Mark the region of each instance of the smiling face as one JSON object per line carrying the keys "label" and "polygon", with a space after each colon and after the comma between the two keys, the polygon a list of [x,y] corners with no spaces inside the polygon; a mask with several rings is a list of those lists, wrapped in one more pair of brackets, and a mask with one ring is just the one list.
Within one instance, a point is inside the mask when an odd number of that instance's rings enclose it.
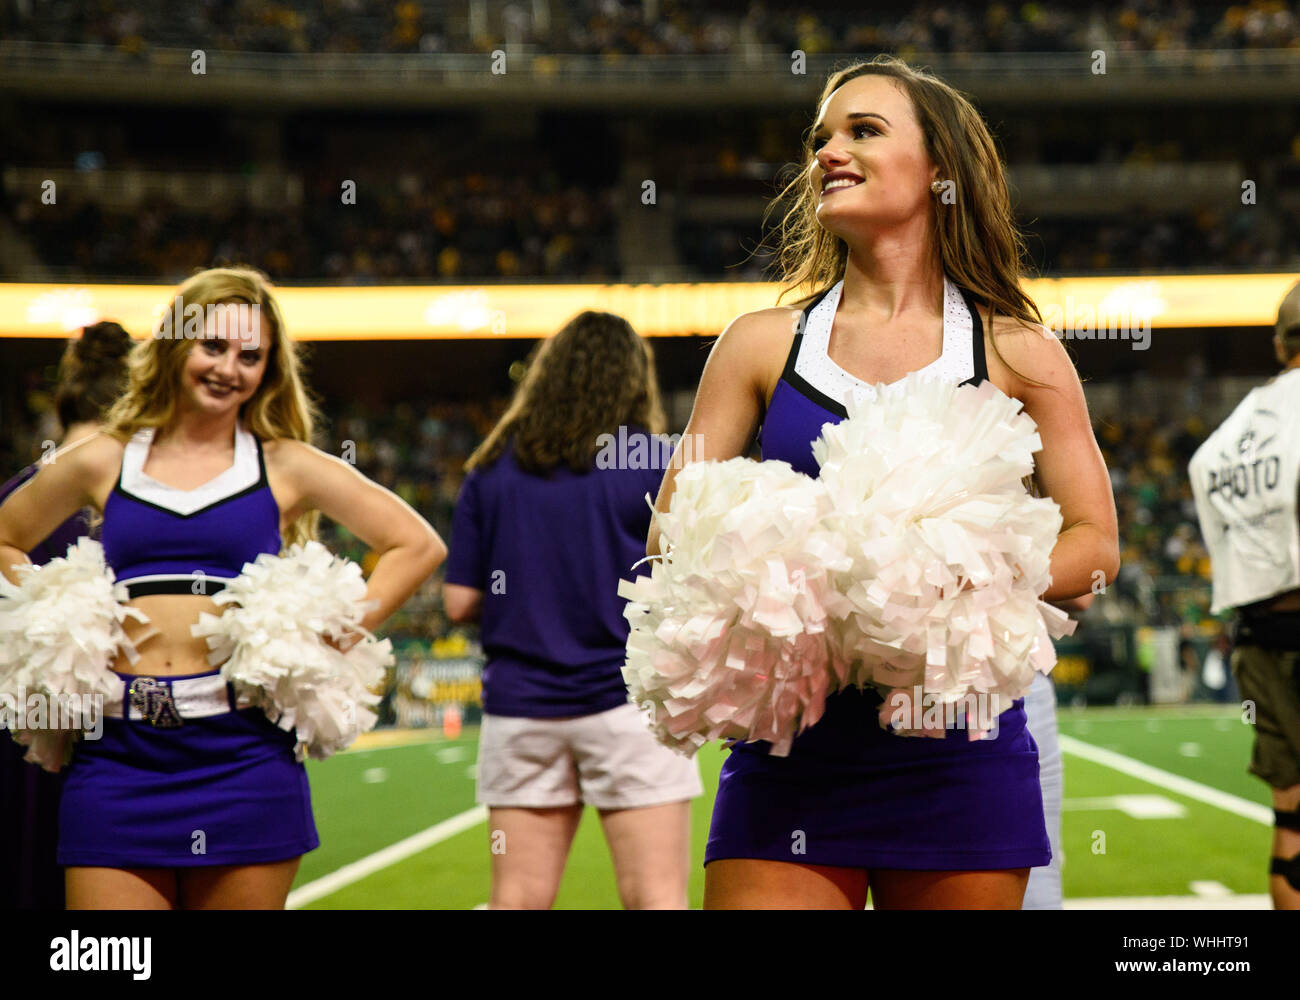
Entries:
{"label": "smiling face", "polygon": [[190,349],[181,372],[181,402],[185,409],[208,416],[235,413],[255,394],[260,385],[268,363],[268,347],[258,310],[223,303],[207,311],[204,339],[196,340]]}
{"label": "smiling face", "polygon": [[926,217],[931,208],[931,184],[940,174],[927,152],[925,139],[911,101],[903,87],[888,76],[869,74],[850,80],[833,92],[821,106],[813,137],[814,159],[807,172],[817,202],[816,217],[824,228],[848,241]]}

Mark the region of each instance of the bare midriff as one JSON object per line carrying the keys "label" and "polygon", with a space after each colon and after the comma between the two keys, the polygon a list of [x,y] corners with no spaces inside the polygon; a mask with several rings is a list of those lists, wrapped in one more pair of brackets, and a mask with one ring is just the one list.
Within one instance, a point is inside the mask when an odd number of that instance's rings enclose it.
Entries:
{"label": "bare midriff", "polygon": [[141,623],[129,618],[124,622],[124,630],[136,647],[140,658],[134,663],[124,654],[119,654],[111,667],[118,673],[153,676],[169,676],[207,673],[215,668],[208,661],[209,648],[206,639],[193,637],[190,630],[204,611],[219,616],[224,609],[209,596],[186,594],[160,594],[138,597],[128,602],[126,606],[137,608],[149,618],[149,623]]}

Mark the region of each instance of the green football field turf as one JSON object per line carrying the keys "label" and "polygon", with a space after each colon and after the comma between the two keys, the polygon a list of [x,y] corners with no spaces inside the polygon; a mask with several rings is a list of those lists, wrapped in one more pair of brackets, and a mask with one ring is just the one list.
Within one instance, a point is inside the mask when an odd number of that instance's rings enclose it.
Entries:
{"label": "green football field turf", "polygon": [[[1067,752],[1062,829],[1065,897],[1190,896],[1201,885],[1216,883],[1231,893],[1266,894],[1271,827],[1165,786],[1157,774],[1139,777]],[[454,742],[432,734],[411,734],[416,743],[349,752],[308,766],[322,847],[304,858],[295,890],[475,808],[473,770],[477,733],[469,728]],[[1189,708],[1061,710],[1059,722],[1061,734],[1251,803],[1269,805],[1268,787],[1246,772],[1253,732],[1235,707],[1194,706]],[[474,908],[488,900],[490,860],[488,829],[482,821],[341,886],[304,906],[325,909]],[[560,909],[619,908],[611,862],[595,810],[585,811],[555,906]],[[725,751],[713,745],[698,754],[706,794],[692,803],[692,870],[688,892],[692,907],[701,906],[703,893],[702,858],[716,781]]]}

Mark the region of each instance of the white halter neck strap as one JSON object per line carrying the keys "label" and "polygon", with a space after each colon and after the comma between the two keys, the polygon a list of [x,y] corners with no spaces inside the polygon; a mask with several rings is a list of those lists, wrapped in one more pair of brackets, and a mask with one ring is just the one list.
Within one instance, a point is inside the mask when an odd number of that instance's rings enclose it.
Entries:
{"label": "white halter neck strap", "polygon": [[[843,289],[842,280],[829,290],[808,316],[794,369],[809,385],[844,405],[850,397],[868,401],[877,397],[876,388],[850,374],[830,359],[827,352],[831,330]],[[945,275],[944,289],[943,348],[940,357],[920,370],[926,376],[961,382],[975,375],[973,340],[975,319],[958,287]],[[902,383],[897,381],[886,386],[887,391]]]}

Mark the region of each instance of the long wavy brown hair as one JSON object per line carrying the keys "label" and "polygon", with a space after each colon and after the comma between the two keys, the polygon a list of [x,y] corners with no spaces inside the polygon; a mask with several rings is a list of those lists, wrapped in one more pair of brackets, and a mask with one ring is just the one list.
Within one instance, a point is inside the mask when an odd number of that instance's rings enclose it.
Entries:
{"label": "long wavy brown hair", "polygon": [[626,320],[614,314],[587,310],[576,316],[552,337],[538,343],[530,356],[528,368],[507,411],[464,465],[467,472],[495,461],[513,439],[514,458],[523,469],[538,474],[549,474],[561,462],[578,474],[590,470],[598,448],[598,436],[617,433],[619,426],[637,426],[656,434],[664,433],[666,425],[650,342],[638,335]]}
{"label": "long wavy brown hair", "polygon": [[[943,178],[954,181],[956,204],[947,206],[934,199],[934,240],[945,275],[990,311],[990,322],[999,311],[1025,323],[1042,323],[1041,313],[1021,287],[1025,241],[1015,222],[1003,166],[991,134],[972,103],[947,83],[892,56],[879,56],[870,61],[855,63],[830,75],[816,106],[820,109],[828,97],[847,82],[867,74],[893,78],[909,96],[925,140],[927,152]],[[847,242],[822,227],[816,216],[818,196],[807,179],[815,157],[811,125],[803,137],[802,167],[766,209],[764,220],[783,203],[789,206],[775,234],[777,279],[784,287],[776,303],[798,288],[814,289],[799,301],[804,304],[844,278],[848,254]],[[993,337],[989,337],[1000,360],[1006,363]]]}
{"label": "long wavy brown hair", "polygon": [[[176,289],[182,315],[187,307],[242,303],[259,306],[262,334],[268,343],[267,364],[257,391],[241,408],[240,418],[245,427],[264,441],[287,438],[310,443],[319,412],[303,381],[298,347],[290,340],[273,288],[267,276],[254,268],[238,266],[199,270]],[[106,417],[105,431],[124,442],[143,427],[167,428],[175,418],[182,371],[190,350],[199,343],[163,320],[150,337],[136,343],[128,359],[128,385]],[[318,515],[314,510],[298,518],[286,532],[285,545],[315,538]],[[167,302],[165,316],[173,315],[174,302]]]}

